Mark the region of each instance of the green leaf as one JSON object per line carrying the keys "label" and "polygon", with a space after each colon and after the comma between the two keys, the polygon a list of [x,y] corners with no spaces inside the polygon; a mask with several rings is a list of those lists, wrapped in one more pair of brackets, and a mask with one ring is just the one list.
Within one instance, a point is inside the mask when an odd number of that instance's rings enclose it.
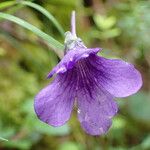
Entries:
{"label": "green leaf", "polygon": [[64,38],[64,31],[62,27],[54,17],[51,13],[50,13],[44,8],[37,4],[31,2],[25,1],[21,1],[20,3],[24,5],[26,5],[33,8],[37,10],[47,17],[55,26],[61,34]]}
{"label": "green leaf", "polygon": [[125,127],[126,123],[125,119],[121,117],[117,116],[117,117],[113,119],[113,122],[112,129],[123,129]]}
{"label": "green leaf", "polygon": [[33,101],[33,99],[30,99],[26,101],[21,109],[22,111],[27,113],[28,115],[25,123],[24,124],[28,129],[36,132],[37,133],[43,134],[47,135],[60,136],[68,135],[70,132],[70,127],[66,124],[60,127],[53,127],[47,124],[42,122],[37,118],[35,114],[33,104],[34,106]]}
{"label": "green leaf", "polygon": [[143,141],[141,144],[141,145],[143,149],[147,149],[148,150],[150,147],[150,133]]}
{"label": "green leaf", "polygon": [[0,9],[4,9],[13,5],[16,4],[16,1],[9,1],[5,2],[1,2],[0,5]]}
{"label": "green leaf", "polygon": [[17,141],[13,140],[9,141],[10,142],[5,143],[5,147],[12,148],[10,149],[14,148],[17,148],[21,150],[29,150],[32,145],[32,142],[28,139],[24,139],[22,140],[15,140]]}
{"label": "green leaf", "polygon": [[13,22],[33,32],[37,35],[42,38],[49,43],[52,48],[57,49],[63,50],[64,48],[64,46],[59,42],[53,38],[49,35],[45,33],[36,27],[27,22],[22,19],[19,18],[12,15],[7,14],[5,13],[1,13],[0,11],[0,18],[2,18]]}
{"label": "green leaf", "polygon": [[66,142],[62,144],[61,144],[59,148],[57,149],[60,150],[83,150],[83,148],[80,144],[72,142]]}
{"label": "green leaf", "polygon": [[39,133],[47,135],[60,136],[68,135],[70,132],[70,127],[66,124],[60,127],[53,127],[48,125],[44,123],[39,120],[36,119],[36,121],[37,121],[35,125],[37,125],[35,127],[35,131]]}
{"label": "green leaf", "polygon": [[150,103],[149,98],[150,100],[150,95],[147,94],[143,92],[140,92],[128,98],[128,110],[129,112],[132,116],[133,117],[136,119],[149,124],[150,122]]}
{"label": "green leaf", "polygon": [[0,136],[0,140],[4,141],[8,141],[8,140],[1,137]]}
{"label": "green leaf", "polygon": [[103,32],[101,36],[102,36],[103,39],[113,38],[119,36],[121,32],[119,28],[112,28],[114,29],[110,29],[108,30]]}
{"label": "green leaf", "polygon": [[95,14],[97,15],[94,15],[94,20],[98,28],[103,29],[101,30],[106,30],[111,28],[115,25],[116,21],[116,18],[113,16],[107,17],[99,15]]}
{"label": "green leaf", "polygon": [[110,147],[109,150],[128,150],[126,148],[122,147]]}
{"label": "green leaf", "polygon": [[116,37],[120,35],[121,31],[119,28],[111,28],[113,29],[109,29],[104,31],[94,30],[91,32],[91,36],[94,38],[102,39],[102,40]]}

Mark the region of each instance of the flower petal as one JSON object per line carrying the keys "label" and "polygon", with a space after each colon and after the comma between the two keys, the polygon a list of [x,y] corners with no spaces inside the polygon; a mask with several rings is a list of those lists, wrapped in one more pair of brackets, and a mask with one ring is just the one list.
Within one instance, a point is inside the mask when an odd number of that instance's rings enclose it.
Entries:
{"label": "flower petal", "polygon": [[87,93],[85,93],[83,89],[81,91],[81,88],[78,92],[78,97],[77,95],[78,103],[78,116],[80,121],[83,128],[88,134],[95,135],[100,135],[106,133],[110,127],[112,123],[111,118],[116,114],[118,109],[117,106],[117,104],[114,100],[113,102],[113,97],[107,92],[101,89],[94,89],[93,95],[92,99],[91,96]]}
{"label": "flower petal", "polygon": [[64,124],[70,117],[75,97],[75,83],[76,73],[73,71],[75,70],[72,70],[60,75],[57,75],[54,81],[38,93],[36,97],[35,96],[35,101],[34,105],[35,111],[40,120],[49,124],[49,125],[56,126],[60,126]]}
{"label": "flower petal", "polygon": [[89,58],[89,60],[90,64],[94,67],[91,69],[93,69],[97,75],[98,82],[110,93],[116,97],[125,97],[135,93],[141,88],[142,84],[142,80],[141,75],[138,70],[135,69],[133,65],[121,60],[115,59],[108,59],[94,55]]}
{"label": "flower petal", "polygon": [[75,66],[76,62],[82,59],[89,57],[89,55],[98,53],[101,49],[99,48],[90,48],[92,49],[77,47],[73,49],[67,52],[67,53],[57,66],[54,68],[53,69],[48,75],[47,78],[51,78],[55,73],[58,74],[66,72],[66,71],[71,69]]}
{"label": "flower petal", "polygon": [[107,131],[111,124],[111,118],[116,114],[118,109],[115,101],[113,101],[113,96],[105,90],[104,89],[100,84],[97,84],[97,79],[96,81],[97,74],[91,69],[92,65],[89,65],[88,58],[85,59],[80,61],[79,61],[76,67],[78,69],[77,80],[77,96],[78,108],[79,108],[78,112],[78,116],[82,126],[87,133],[93,135],[99,135],[103,134]]}

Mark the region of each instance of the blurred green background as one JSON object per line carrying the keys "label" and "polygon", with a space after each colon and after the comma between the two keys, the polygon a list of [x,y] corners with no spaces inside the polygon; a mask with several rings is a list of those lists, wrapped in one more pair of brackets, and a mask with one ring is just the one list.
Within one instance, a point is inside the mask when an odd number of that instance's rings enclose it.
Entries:
{"label": "blurred green background", "polygon": [[[34,0],[33,2],[43,7],[51,13],[58,21],[66,31],[70,30],[70,15],[72,10],[76,10],[77,14],[77,33],[83,40],[88,47],[102,47],[103,51],[99,54],[109,58],[121,58],[134,64],[141,73],[143,80],[143,87],[137,94],[123,99],[117,99],[120,109],[118,114],[113,120],[112,126],[106,135],[94,137],[88,135],[81,129],[75,110],[70,120],[67,125],[59,128],[53,128],[39,121],[35,115],[33,107],[34,97],[42,87],[48,84],[52,80],[46,80],[46,75],[60,60],[56,52],[61,55],[61,50],[54,50],[48,46],[44,41],[33,33],[11,22],[0,18],[0,150],[150,150],[150,40],[150,0]],[[43,15],[38,11],[30,7],[19,5],[15,5],[7,7],[2,6],[2,2],[6,2],[6,0],[0,0],[0,12],[8,13],[23,19],[44,31],[62,43],[64,39],[53,24]],[[7,139],[7,141],[1,138]]]}

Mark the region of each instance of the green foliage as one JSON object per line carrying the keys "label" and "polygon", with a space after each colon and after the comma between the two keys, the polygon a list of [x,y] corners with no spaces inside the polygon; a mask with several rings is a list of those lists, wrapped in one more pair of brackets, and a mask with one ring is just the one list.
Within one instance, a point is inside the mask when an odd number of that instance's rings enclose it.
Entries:
{"label": "green foliage", "polygon": [[32,99],[26,100],[26,101],[23,105],[22,110],[21,108],[22,113],[26,113],[26,119],[24,123],[24,127],[25,125],[27,129],[32,131],[37,132],[41,134],[50,135],[61,136],[69,134],[70,130],[68,125],[65,125],[57,128],[51,127],[50,126],[46,124],[41,122],[42,121],[37,120],[37,118],[34,112],[33,103],[33,97]]}
{"label": "green foliage", "polygon": [[57,150],[83,150],[81,146],[82,145],[80,145],[76,143],[71,142],[68,142],[61,144],[59,149]]}
{"label": "green foliage", "polygon": [[114,26],[116,22],[116,18],[113,16],[107,17],[107,18],[104,16],[102,16],[97,14],[95,15],[94,16],[94,20],[96,24],[99,29],[106,30],[113,27]]}
{"label": "green foliage", "polygon": [[14,1],[5,1],[7,2],[2,2],[0,5],[0,9],[4,9],[13,5],[17,3]]}
{"label": "green foliage", "polygon": [[[84,0],[85,6],[81,0],[70,1],[66,0],[35,0],[31,2],[27,1],[10,1],[2,0],[0,4],[0,82],[0,149],[6,150],[11,150],[15,149],[20,150],[150,150],[150,95],[149,96],[150,83],[149,79],[150,75],[150,45],[149,38],[150,32],[149,28],[150,24],[150,3],[146,0],[131,0],[123,1],[119,0],[109,1],[93,1],[93,5]],[[77,28],[78,34],[89,47],[101,47],[105,49],[100,54],[111,58],[115,57],[122,58],[135,64],[137,68],[141,71],[144,83],[142,91],[130,97],[117,101],[120,107],[118,114],[113,120],[112,126],[106,135],[98,137],[92,137],[88,135],[82,130],[77,118],[76,112],[74,112],[69,123],[61,127],[57,128],[52,127],[40,121],[35,114],[33,106],[34,98],[38,91],[50,82],[46,77],[47,73],[57,64],[59,60],[58,56],[62,58],[63,52],[63,45],[54,39],[63,42],[60,32],[63,33],[62,25],[66,32],[70,27],[70,14],[72,10],[77,10]],[[22,26],[28,30],[23,29]]]}
{"label": "green foliage", "polygon": [[[128,109],[131,115],[136,119],[140,121],[142,120],[143,124],[145,122],[150,124],[150,107],[149,109],[150,103],[150,95],[148,95],[144,93],[137,93],[137,94],[131,97],[128,101]],[[141,111],[136,111],[139,110]]]}
{"label": "green foliage", "polygon": [[39,5],[35,4],[31,2],[23,1],[21,1],[21,4],[29,6],[34,8],[43,14],[51,21],[52,21],[52,22],[56,27],[59,31],[64,38],[64,31],[62,27],[58,22],[53,16],[54,15],[52,15],[45,9]]}
{"label": "green foliage", "polygon": [[148,1],[135,1],[135,3],[131,3],[130,5],[124,4],[125,6],[123,7],[126,7],[122,10],[123,9],[119,7],[118,6],[117,11],[119,10],[122,12],[119,14],[117,14],[117,16],[120,15],[121,17],[119,21],[118,20],[118,24],[122,31],[123,31],[122,37],[121,41],[122,40],[128,39],[128,43],[133,43],[136,47],[143,48],[146,50],[150,47],[149,38],[150,32],[149,28],[150,24],[150,14],[149,16],[150,10],[150,2]]}
{"label": "green foliage", "polygon": [[119,28],[114,27],[114,26],[116,23],[116,18],[113,16],[108,17],[99,15],[100,14],[95,14],[93,18],[94,18],[94,21],[98,29],[99,30],[95,29],[93,33],[93,30],[91,31],[92,33],[91,33],[93,36],[93,38],[96,38],[104,40],[107,39],[115,37],[120,35],[120,31],[121,32]]}
{"label": "green foliage", "polygon": [[1,137],[0,136],[0,140],[4,141],[8,141],[8,140]]}
{"label": "green foliage", "polygon": [[39,29],[25,21],[12,15],[7,14],[3,13],[0,13],[0,18],[3,18],[13,22],[20,25],[21,26],[33,32],[38,35],[38,36],[42,38],[46,41],[47,41],[49,45],[53,47],[54,49],[56,48],[62,50],[64,49],[63,45],[57,41],[47,34],[43,32]]}
{"label": "green foliage", "polygon": [[150,135],[146,137],[141,144],[141,147],[144,149],[149,149],[150,147]]}

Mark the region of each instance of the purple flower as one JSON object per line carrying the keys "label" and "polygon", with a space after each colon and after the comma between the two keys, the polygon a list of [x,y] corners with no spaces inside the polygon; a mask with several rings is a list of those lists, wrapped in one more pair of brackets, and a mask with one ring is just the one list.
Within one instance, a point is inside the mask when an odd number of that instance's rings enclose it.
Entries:
{"label": "purple flower", "polygon": [[117,104],[113,99],[116,97],[125,97],[135,93],[139,90],[142,84],[141,74],[135,69],[133,65],[118,59],[109,59],[96,55],[102,48],[87,48],[80,39],[76,37],[74,26],[72,28],[72,33],[67,31],[65,42],[65,51],[66,53],[64,57],[56,67],[48,74],[48,78],[49,78],[56,74],[56,76],[53,82],[39,92],[35,98],[35,111],[40,120],[49,124],[53,126],[61,126],[66,123],[69,119],[72,111],[74,102],[77,101],[78,113],[78,117],[82,127],[88,134],[95,135],[99,135],[103,134],[107,132],[112,123],[112,117],[116,114],[118,109]]}

